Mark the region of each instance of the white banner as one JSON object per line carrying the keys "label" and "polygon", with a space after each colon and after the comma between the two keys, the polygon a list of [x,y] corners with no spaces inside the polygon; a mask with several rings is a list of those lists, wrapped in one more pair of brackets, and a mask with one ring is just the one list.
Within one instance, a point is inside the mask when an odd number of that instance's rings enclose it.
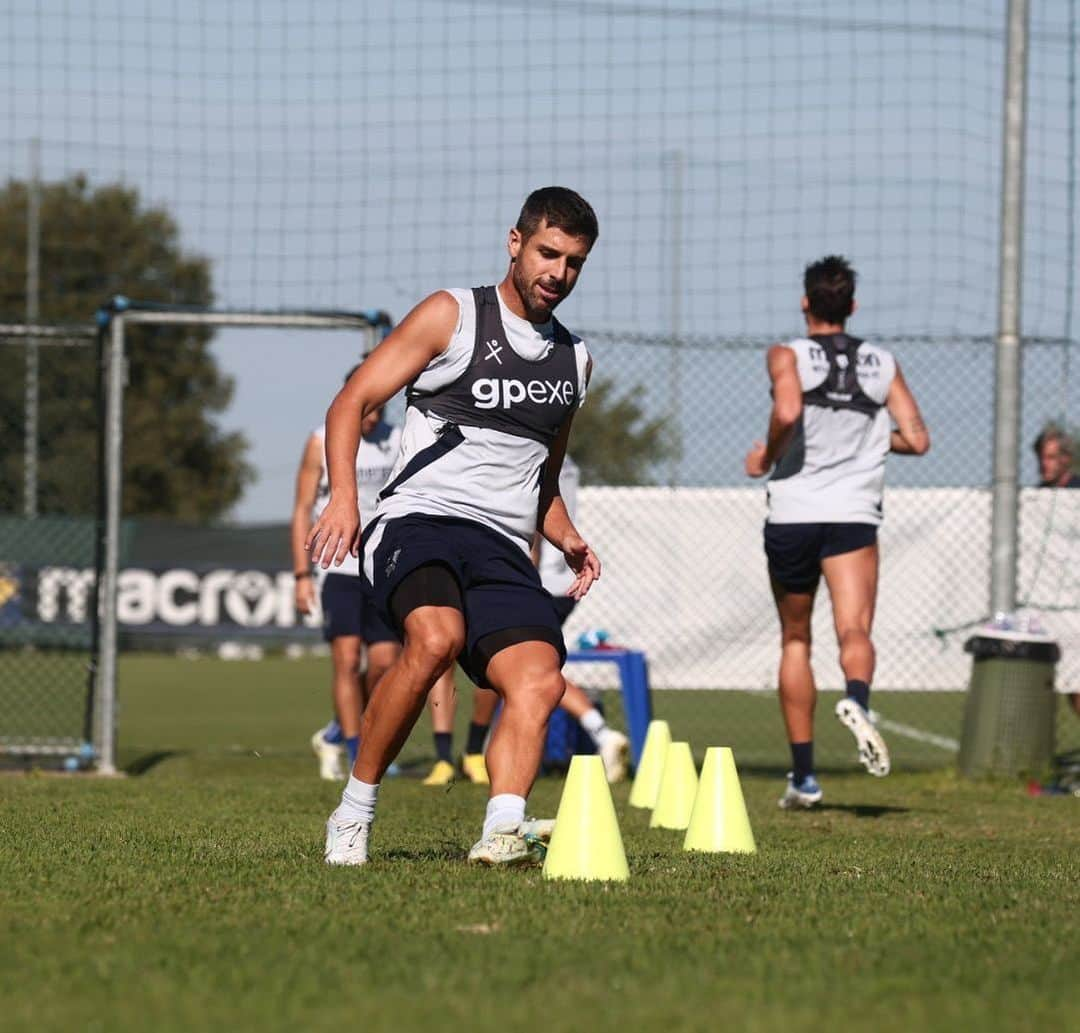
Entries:
{"label": "white banner", "polygon": [[[775,687],[779,650],[779,627],[769,587],[761,534],[766,509],[762,487],[719,489],[585,488],[580,491],[578,523],[604,563],[602,578],[566,624],[570,647],[585,628],[606,628],[614,642],[646,651],[654,688],[764,689]],[[881,533],[882,565],[874,637],[878,658],[875,689],[958,690],[966,688],[972,663],[962,644],[989,615],[990,492],[986,489],[894,489],[887,491]],[[1063,658],[1058,677],[1059,687],[1080,686],[1080,550],[1080,491],[1027,489],[1022,493],[1020,591],[1062,646]],[[842,688],[828,596],[822,585],[814,621],[814,666],[820,688]],[[607,685],[606,672],[583,665],[573,673],[589,684]]]}

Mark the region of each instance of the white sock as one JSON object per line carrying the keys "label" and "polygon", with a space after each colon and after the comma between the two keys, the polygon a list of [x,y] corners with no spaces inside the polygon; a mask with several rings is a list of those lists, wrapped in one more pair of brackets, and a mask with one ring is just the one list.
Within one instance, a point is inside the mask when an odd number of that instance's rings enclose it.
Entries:
{"label": "white sock", "polygon": [[597,748],[599,748],[605,733],[608,729],[604,718],[598,709],[594,708],[588,711],[581,717],[579,722]]}
{"label": "white sock", "polygon": [[343,792],[341,803],[333,814],[336,820],[346,822],[356,821],[368,825],[374,820],[379,784],[368,784],[351,775]]}
{"label": "white sock", "polygon": [[516,828],[524,820],[526,802],[524,797],[511,794],[500,794],[490,798],[487,806],[482,835],[485,839],[496,829],[500,829],[512,827]]}

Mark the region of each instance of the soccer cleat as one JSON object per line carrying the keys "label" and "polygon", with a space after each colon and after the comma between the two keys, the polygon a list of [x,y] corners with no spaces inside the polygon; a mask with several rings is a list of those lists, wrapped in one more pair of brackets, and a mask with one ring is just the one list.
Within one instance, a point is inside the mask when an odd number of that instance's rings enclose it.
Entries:
{"label": "soccer cleat", "polygon": [[483,864],[491,867],[502,866],[513,866],[542,863],[546,853],[546,846],[538,837],[521,831],[529,822],[525,822],[518,826],[505,826],[494,830],[475,844],[469,852],[468,859],[469,864]]}
{"label": "soccer cleat", "polygon": [[429,786],[444,786],[452,783],[455,779],[455,771],[453,765],[446,761],[439,759],[434,765],[427,777],[423,780],[422,784]]}
{"label": "soccer cleat", "polygon": [[545,843],[549,841],[555,828],[555,819],[538,819],[526,817],[518,827],[517,831],[519,835]]}
{"label": "soccer cleat", "polygon": [[877,777],[887,776],[890,770],[890,758],[887,746],[866,710],[852,698],[846,697],[836,704],[835,711],[837,718],[855,735],[858,752],[858,758],[868,772]]}
{"label": "soccer cleat", "polygon": [[489,785],[489,779],[484,754],[463,754],[461,760],[461,769],[467,779],[472,783],[482,785]]}
{"label": "soccer cleat", "polygon": [[311,747],[319,762],[319,773],[321,779],[329,781],[343,781],[347,778],[346,765],[347,750],[344,744],[333,744],[326,741],[323,737],[323,729],[319,729],[311,738]]}
{"label": "soccer cleat", "polygon": [[368,846],[371,824],[354,821],[337,821],[336,812],[327,820],[324,859],[327,865],[358,866],[368,862]]}
{"label": "soccer cleat", "polygon": [[785,792],[778,802],[781,809],[810,809],[820,802],[823,796],[821,788],[814,775],[807,775],[796,784],[793,773],[788,772]]}
{"label": "soccer cleat", "polygon": [[629,754],[629,740],[623,733],[612,729],[606,729],[602,737],[602,741],[598,751],[602,759],[607,781],[613,784],[621,781],[627,777]]}

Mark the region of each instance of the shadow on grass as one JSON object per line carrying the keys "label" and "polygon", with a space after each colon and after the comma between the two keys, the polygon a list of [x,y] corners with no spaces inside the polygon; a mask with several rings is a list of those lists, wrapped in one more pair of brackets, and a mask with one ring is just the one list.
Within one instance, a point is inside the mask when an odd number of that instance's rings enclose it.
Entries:
{"label": "shadow on grass", "polygon": [[853,804],[826,804],[822,803],[815,806],[812,810],[820,812],[832,811],[849,813],[858,818],[877,818],[891,814],[906,814],[911,813],[911,808],[905,807],[885,805]]}
{"label": "shadow on grass", "polygon": [[186,750],[159,750],[140,755],[128,762],[123,768],[124,772],[130,776],[137,776],[145,774],[161,763],[174,757],[183,756],[191,752]]}
{"label": "shadow on grass", "polygon": [[422,862],[454,862],[463,861],[467,856],[466,852],[458,845],[447,844],[441,847],[433,847],[421,849],[402,849],[380,850],[377,857],[380,861],[384,860]]}

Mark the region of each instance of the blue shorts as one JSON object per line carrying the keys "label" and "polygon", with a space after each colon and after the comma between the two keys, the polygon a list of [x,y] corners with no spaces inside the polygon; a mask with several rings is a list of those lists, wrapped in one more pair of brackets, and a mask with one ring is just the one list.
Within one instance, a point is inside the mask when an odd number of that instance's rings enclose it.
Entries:
{"label": "blue shorts", "polygon": [[861,523],[801,523],[779,524],[765,523],[764,542],[770,577],[786,591],[799,594],[809,594],[815,592],[821,573],[821,561],[826,558],[851,552],[875,544],[877,540],[877,525]]}
{"label": "blue shorts", "polygon": [[320,596],[323,618],[323,637],[328,643],[339,637],[354,636],[369,644],[398,640],[396,635],[375,604],[374,595],[363,576],[328,573],[324,578]]}
{"label": "blue shorts", "polygon": [[545,591],[528,554],[503,535],[483,525],[463,519],[423,515],[393,518],[381,524],[371,524],[364,536],[368,539],[378,525],[384,529],[373,554],[373,582],[377,606],[386,614],[393,613],[392,599],[396,589],[408,575],[422,566],[435,565],[447,568],[461,589],[467,641],[458,662],[476,684],[486,688],[485,670],[491,657],[484,639],[497,633],[525,629],[531,634],[516,641],[547,641],[560,652],[560,667],[566,660],[560,620],[551,596]]}

